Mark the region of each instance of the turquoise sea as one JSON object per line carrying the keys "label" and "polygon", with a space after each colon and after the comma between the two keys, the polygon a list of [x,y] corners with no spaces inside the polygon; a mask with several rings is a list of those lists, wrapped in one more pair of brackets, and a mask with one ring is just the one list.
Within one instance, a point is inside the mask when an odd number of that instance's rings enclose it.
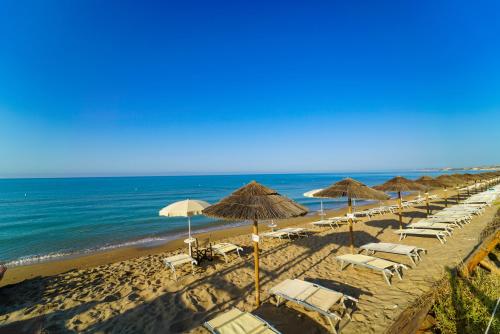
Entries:
{"label": "turquoise sea", "polygon": [[[268,174],[244,175],[176,176],[139,177],[59,178],[35,179],[0,179],[0,261],[13,266],[54,259],[65,256],[125,246],[148,246],[166,242],[187,235],[187,223],[185,218],[167,218],[158,216],[158,211],[170,203],[188,198],[199,199],[214,203],[250,181],[255,180],[264,184],[308,207],[311,213],[319,209],[319,200],[302,197],[304,192],[317,188],[322,188],[345,177],[352,177],[368,185],[379,184],[398,174],[413,179],[424,175],[437,175],[441,173],[395,171],[391,172],[314,174]],[[228,224],[201,216],[191,220],[194,230],[205,230],[224,227]],[[345,200],[325,201],[325,210],[345,205]]]}

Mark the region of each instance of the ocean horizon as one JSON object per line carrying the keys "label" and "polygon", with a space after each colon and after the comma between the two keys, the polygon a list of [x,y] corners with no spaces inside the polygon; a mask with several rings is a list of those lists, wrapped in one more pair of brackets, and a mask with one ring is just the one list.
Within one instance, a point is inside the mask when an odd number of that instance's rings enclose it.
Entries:
{"label": "ocean horizon", "polygon": [[[250,181],[256,180],[307,207],[310,213],[316,213],[321,206],[318,199],[304,197],[303,192],[318,188],[323,188],[345,177],[352,177],[370,186],[382,183],[397,175],[414,179],[424,175],[435,176],[450,173],[445,171],[402,171],[386,172],[297,173],[281,174],[231,174],[147,176],[39,178],[22,178],[0,179],[0,261],[11,267],[25,265],[122,247],[138,246],[145,247],[162,244],[187,235],[187,219],[182,217],[159,217],[157,211],[171,203],[189,198],[204,200],[213,204]],[[201,216],[192,218],[193,234],[240,225],[247,222],[224,222]],[[345,199],[323,200],[325,211],[345,206]],[[360,200],[357,204],[367,203]]]}

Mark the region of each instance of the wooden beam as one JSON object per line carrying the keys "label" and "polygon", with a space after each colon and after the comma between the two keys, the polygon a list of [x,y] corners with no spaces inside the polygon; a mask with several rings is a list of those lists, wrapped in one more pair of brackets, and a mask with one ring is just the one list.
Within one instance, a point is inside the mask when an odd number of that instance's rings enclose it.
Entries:
{"label": "wooden beam", "polygon": [[467,277],[472,273],[477,266],[496,246],[500,241],[500,231],[496,231],[496,232],[485,239],[480,245],[472,254],[467,261],[464,269],[462,273]]}

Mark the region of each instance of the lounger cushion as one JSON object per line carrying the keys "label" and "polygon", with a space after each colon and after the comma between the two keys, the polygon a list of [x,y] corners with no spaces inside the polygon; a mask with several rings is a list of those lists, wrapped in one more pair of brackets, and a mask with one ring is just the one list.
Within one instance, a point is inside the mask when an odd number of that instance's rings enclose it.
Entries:
{"label": "lounger cushion", "polygon": [[338,303],[343,296],[343,294],[327,289],[321,287],[309,282],[295,279],[294,280],[286,279],[274,287],[269,291],[273,294],[282,294],[297,300],[303,301],[320,309],[326,312],[334,305]]}
{"label": "lounger cushion", "polygon": [[266,334],[276,333],[268,327],[263,321],[249,313],[241,311],[235,308],[207,322],[210,327],[216,330],[217,333],[224,334],[247,334],[251,333]]}
{"label": "lounger cushion", "polygon": [[173,256],[164,259],[164,261],[169,263],[173,265],[174,267],[185,263],[193,262],[194,260],[192,257],[186,254],[181,254]]}
{"label": "lounger cushion", "polygon": [[225,253],[241,248],[233,244],[227,243],[220,243],[222,244],[217,244],[212,246],[212,248],[213,250],[218,252]]}

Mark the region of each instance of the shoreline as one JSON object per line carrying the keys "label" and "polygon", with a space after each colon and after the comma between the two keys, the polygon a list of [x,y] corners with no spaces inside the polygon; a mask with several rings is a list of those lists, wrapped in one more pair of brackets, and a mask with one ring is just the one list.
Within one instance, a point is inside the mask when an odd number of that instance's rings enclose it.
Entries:
{"label": "shoreline", "polygon": [[[391,287],[387,286],[380,275],[371,271],[357,268],[340,269],[336,256],[349,253],[349,234],[347,224],[336,228],[311,229],[311,236],[290,240],[265,239],[260,248],[262,306],[256,308],[253,302],[255,298],[251,230],[248,225],[212,232],[211,240],[222,238],[243,248],[242,255],[232,254],[227,262],[219,257],[196,266],[194,271],[188,266],[177,268],[178,280],[173,279],[171,271],[166,267],[161,259],[187,251],[181,240],[159,247],[123,250],[76,259],[26,267],[32,274],[31,278],[17,284],[10,284],[0,289],[5,312],[0,318],[5,333],[22,328],[38,328],[53,332],[155,333],[160,332],[203,334],[207,331],[200,326],[203,322],[234,307],[257,314],[279,328],[284,333],[301,334],[306,327],[310,333],[324,333],[330,326],[319,313],[273,306],[269,289],[286,278],[304,279],[347,294],[359,300],[351,321],[340,323],[342,333],[383,333],[409,305],[432,288],[434,281],[442,276],[443,270],[458,263],[475,248],[481,231],[491,220],[498,208],[498,202],[462,228],[455,230],[445,245],[434,238],[409,237],[400,242],[394,231],[399,228],[398,217],[391,212],[362,220],[354,225],[355,247],[372,242],[395,242],[425,248],[427,252],[415,267],[407,258],[392,254],[380,255],[385,259],[405,264],[409,269],[404,271],[402,281],[393,276]],[[403,210],[404,224],[425,217],[425,204]],[[281,227],[296,225],[310,227],[308,223],[318,216],[307,216],[278,222]],[[445,203],[440,199],[431,202],[433,210],[441,210]],[[15,274],[13,269],[10,280],[27,278],[28,271]],[[341,214],[348,209],[344,207],[338,210],[329,211],[328,216]],[[50,270],[64,272],[46,277]],[[375,206],[395,201],[369,203]],[[358,210],[371,205],[357,206]],[[449,204],[454,204],[454,199],[450,198]],[[266,230],[264,223],[261,232]]]}
{"label": "shoreline", "polygon": [[[39,276],[43,277],[55,275],[67,272],[74,270],[85,269],[127,260],[149,255],[154,255],[166,252],[170,252],[187,247],[183,241],[185,236],[177,237],[160,245],[125,246],[104,250],[98,250],[87,253],[81,253],[29,264],[10,267],[0,283],[0,287],[18,283]],[[221,223],[216,227],[221,227],[198,233],[194,230],[193,234],[201,238],[210,237],[211,241],[219,241],[223,239],[250,234],[250,223],[246,222],[241,222],[236,226],[224,227],[225,223]],[[310,222],[320,218],[319,214],[317,212],[301,217],[294,218],[278,221],[279,227],[284,227],[293,226]],[[339,215],[343,215],[347,213],[347,205],[343,205],[338,208],[329,210],[325,210],[325,217]],[[365,204],[356,206],[356,211],[358,211],[378,205],[378,202]],[[261,232],[268,229],[267,225],[263,223],[259,224]],[[390,199],[384,202],[394,204],[397,199]],[[404,198],[411,199],[417,196],[416,195],[409,195]]]}

